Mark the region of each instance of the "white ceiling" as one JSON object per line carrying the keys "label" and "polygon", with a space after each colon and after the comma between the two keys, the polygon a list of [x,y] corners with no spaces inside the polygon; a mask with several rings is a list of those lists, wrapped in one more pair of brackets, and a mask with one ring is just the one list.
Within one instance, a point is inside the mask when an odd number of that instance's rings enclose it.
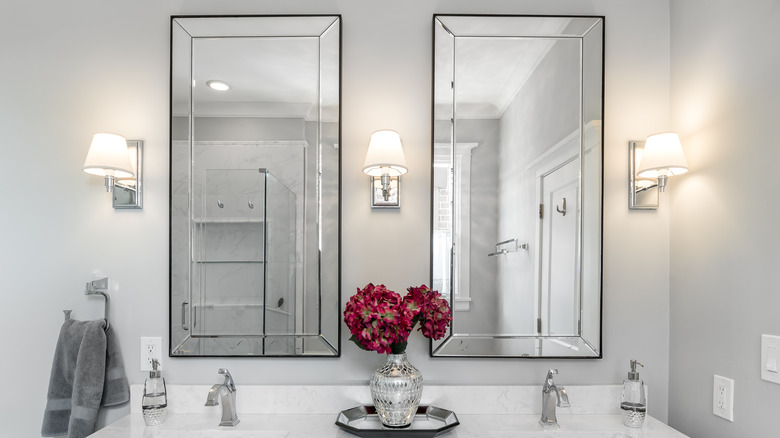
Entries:
{"label": "white ceiling", "polygon": [[[172,87],[173,96],[172,111],[174,115],[186,115],[190,113],[190,93],[194,102],[194,115],[202,117],[302,117],[308,120],[338,120],[340,27],[338,16],[243,16],[239,17],[178,17],[173,20]],[[221,92],[208,88],[205,84],[212,79],[230,83],[230,90]]]}
{"label": "white ceiling", "polygon": [[[333,57],[318,37],[222,37],[218,38],[193,38],[192,66],[194,115],[198,117],[290,117],[316,120],[321,107],[323,120],[337,118],[337,111],[330,107],[329,101],[338,100],[338,90],[321,89],[322,84],[338,84],[337,61],[325,62],[321,70],[320,55]],[[178,84],[187,84],[189,80],[189,69],[180,68],[174,70],[174,81]],[[174,101],[174,113],[183,115],[189,112],[187,97]],[[205,84],[212,79],[228,82],[231,88],[226,91],[215,91]],[[179,92],[186,96],[187,91]]]}
{"label": "white ceiling", "polygon": [[[320,91],[320,39],[316,37],[243,37],[193,38],[194,115],[204,117],[295,117],[310,120],[317,119],[319,107]],[[456,68],[454,72],[458,118],[495,118],[500,116],[553,45],[555,40],[544,38],[474,37],[467,36],[454,38]],[[452,104],[448,89],[452,68],[452,46],[442,45],[436,49],[436,99],[437,114],[447,114],[438,110]],[[540,21],[533,32],[543,35],[557,35],[569,24],[567,20]],[[231,89],[225,92],[214,91],[206,86],[208,80],[220,80],[231,84]],[[174,105],[174,114],[188,113],[186,101],[176,101]],[[179,68],[175,81],[186,84],[188,72]],[[338,75],[336,69],[322,69],[324,75]],[[338,83],[334,79],[322,83]]]}
{"label": "white ceiling", "polygon": [[[319,40],[314,37],[300,38],[198,38],[193,40],[194,115],[199,116],[254,116],[303,117],[316,106],[318,98],[319,72]],[[227,91],[216,91],[205,85],[208,80],[220,80],[228,83],[232,87]]]}
{"label": "white ceiling", "polygon": [[[556,40],[543,35],[560,35],[571,23],[571,19],[541,19],[534,22],[532,28],[524,29],[519,34],[532,36],[507,37],[499,34],[509,34],[509,30],[479,27],[480,20],[466,20],[462,17],[447,17],[447,24],[456,37],[448,37],[442,31],[436,46],[435,111],[437,118],[449,119],[451,111],[452,96],[449,90],[450,82],[454,76],[457,118],[474,119],[498,119],[552,47]],[[510,22],[511,29],[517,30],[518,23]],[[453,55],[455,68],[453,72]]]}
{"label": "white ceiling", "polygon": [[500,117],[555,42],[551,40],[495,38],[487,39],[459,38],[456,43],[455,96],[458,118],[481,118],[496,119]]}

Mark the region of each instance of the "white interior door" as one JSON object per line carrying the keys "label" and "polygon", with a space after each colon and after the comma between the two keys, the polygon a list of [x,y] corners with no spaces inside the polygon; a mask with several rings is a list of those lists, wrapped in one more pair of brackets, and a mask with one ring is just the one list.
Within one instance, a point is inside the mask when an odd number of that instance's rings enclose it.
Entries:
{"label": "white interior door", "polygon": [[540,222],[540,293],[539,306],[540,330],[542,335],[574,335],[578,334],[579,310],[579,270],[577,264],[577,259],[579,240],[578,214],[579,208],[579,160],[573,159],[540,178],[541,215]]}

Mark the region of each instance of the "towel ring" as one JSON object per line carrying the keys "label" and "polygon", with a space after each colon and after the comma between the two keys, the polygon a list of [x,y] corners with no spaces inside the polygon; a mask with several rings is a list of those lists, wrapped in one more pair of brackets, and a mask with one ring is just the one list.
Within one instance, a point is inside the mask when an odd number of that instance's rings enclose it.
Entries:
{"label": "towel ring", "polygon": [[[109,318],[110,314],[110,296],[105,292],[108,288],[108,278],[102,278],[86,283],[85,292],[84,290],[85,295],[102,295],[105,299],[105,315],[106,325],[105,329],[108,330],[110,326],[110,322]],[[70,314],[67,311],[66,315],[66,319],[69,319]]]}

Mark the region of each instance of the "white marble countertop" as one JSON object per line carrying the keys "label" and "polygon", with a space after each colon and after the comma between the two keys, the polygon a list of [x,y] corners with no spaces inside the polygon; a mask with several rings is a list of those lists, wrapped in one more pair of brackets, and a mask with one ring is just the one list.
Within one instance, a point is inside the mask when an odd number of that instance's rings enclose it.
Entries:
{"label": "white marble countertop", "polygon": [[[239,414],[240,422],[236,427],[219,427],[220,414],[216,412],[207,415],[197,414],[169,414],[167,420],[159,426],[146,426],[140,413],[130,414],[92,435],[91,438],[209,438],[223,436],[227,438],[346,438],[354,436],[335,425],[337,414]],[[633,429],[623,426],[621,415],[558,415],[559,429],[552,431],[543,431],[538,424],[538,415],[504,415],[460,414],[458,418],[460,424],[441,436],[448,438],[539,438],[562,437],[600,438],[684,438],[685,436],[652,417],[647,417],[642,429]]]}
{"label": "white marble countertop", "polygon": [[[240,424],[234,427],[218,427],[222,407],[205,407],[204,402],[210,386],[168,385],[168,418],[162,425],[151,427],[145,425],[140,411],[141,385],[132,385],[131,390],[131,413],[94,434],[91,438],[208,438],[224,436],[228,438],[346,438],[355,436],[335,425],[339,411],[371,403],[367,386],[238,386],[237,407]],[[543,431],[538,423],[541,404],[541,394],[539,386],[425,386],[422,404],[436,406],[455,412],[460,424],[440,436],[447,438],[545,438],[568,437],[593,438],[682,438],[686,436],[648,415],[642,429],[624,427],[618,404],[620,389],[619,385],[566,386],[572,407],[558,409],[559,429]]]}

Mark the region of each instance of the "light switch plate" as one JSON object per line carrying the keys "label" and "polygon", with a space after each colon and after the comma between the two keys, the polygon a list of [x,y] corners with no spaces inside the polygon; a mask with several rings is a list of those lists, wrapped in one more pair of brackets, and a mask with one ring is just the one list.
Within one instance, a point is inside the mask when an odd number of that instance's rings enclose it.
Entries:
{"label": "light switch plate", "polygon": [[761,334],[761,379],[778,384],[780,384],[780,336],[776,336]]}
{"label": "light switch plate", "polygon": [[714,375],[713,394],[713,414],[732,422],[734,421],[733,416],[734,384],[734,380],[717,375]]}

